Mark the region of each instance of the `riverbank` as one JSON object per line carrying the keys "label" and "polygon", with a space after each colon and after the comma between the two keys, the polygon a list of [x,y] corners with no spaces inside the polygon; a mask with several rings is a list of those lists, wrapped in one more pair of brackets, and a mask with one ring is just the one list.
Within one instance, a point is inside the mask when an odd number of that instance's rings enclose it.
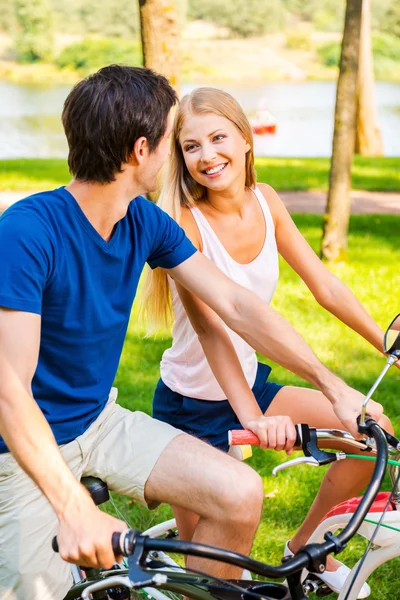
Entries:
{"label": "riverbank", "polygon": [[[304,81],[309,80],[328,81],[337,80],[338,68],[330,63],[336,50],[329,50],[328,67],[325,54],[321,54],[321,47],[332,45],[340,46],[341,33],[327,33],[303,29],[299,32],[291,30],[262,36],[243,39],[239,38],[228,38],[217,28],[210,33],[205,27],[196,30],[197,22],[187,24],[180,43],[181,69],[182,83],[207,84],[260,84],[279,81]],[[128,41],[115,38],[105,38],[70,36],[63,43],[62,36],[58,36],[59,41],[54,63],[19,64],[10,59],[12,40],[3,35],[0,39],[0,78],[16,83],[49,85],[53,84],[73,84],[84,76],[100,67],[98,54],[92,50],[94,46],[109,39],[118,51],[118,62],[135,65],[141,64],[140,40],[132,40],[132,48],[123,50]],[[400,82],[400,66],[398,62],[385,56],[377,56],[375,60],[376,80],[392,82]],[[76,44],[85,43],[79,54],[82,68],[74,68],[73,62],[64,68],[57,67],[57,57],[62,49],[71,42]],[[115,62],[115,53],[109,58],[102,55],[103,63]],[[71,51],[71,60],[77,53]]]}

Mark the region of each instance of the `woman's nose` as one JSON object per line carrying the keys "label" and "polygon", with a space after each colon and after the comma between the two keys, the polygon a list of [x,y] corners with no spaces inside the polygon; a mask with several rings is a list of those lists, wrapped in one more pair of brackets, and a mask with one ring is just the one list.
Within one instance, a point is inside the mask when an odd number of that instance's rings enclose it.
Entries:
{"label": "woman's nose", "polygon": [[210,145],[208,145],[202,147],[201,156],[201,160],[205,163],[209,163],[213,161],[215,159],[216,155],[215,149]]}

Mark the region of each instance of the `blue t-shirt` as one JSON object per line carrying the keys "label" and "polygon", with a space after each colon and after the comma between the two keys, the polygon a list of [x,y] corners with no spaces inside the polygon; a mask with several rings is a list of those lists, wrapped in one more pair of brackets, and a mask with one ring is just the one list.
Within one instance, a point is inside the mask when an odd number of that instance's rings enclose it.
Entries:
{"label": "blue t-shirt", "polygon": [[[33,395],[50,425],[58,444],[67,443],[83,433],[97,417],[105,406],[117,369],[125,337],[132,305],[141,273],[146,262],[152,267],[173,268],[194,254],[196,250],[177,223],[154,204],[139,196],[130,203],[126,216],[117,223],[111,238],[107,243],[93,227],[74,198],[64,187],[55,190],[33,195],[13,205],[0,218],[0,306],[41,315],[41,337],[38,363],[32,384]],[[0,437],[0,453],[8,450]]]}

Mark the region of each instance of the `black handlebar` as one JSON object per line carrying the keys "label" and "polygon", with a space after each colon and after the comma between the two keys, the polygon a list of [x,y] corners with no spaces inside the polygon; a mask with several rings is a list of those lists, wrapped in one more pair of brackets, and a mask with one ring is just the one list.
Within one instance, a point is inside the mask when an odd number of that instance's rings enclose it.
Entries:
{"label": "black handlebar", "polygon": [[[377,452],[375,467],[371,480],[360,503],[349,522],[337,537],[328,532],[323,543],[306,545],[291,558],[279,566],[271,566],[238,553],[217,548],[203,544],[165,539],[155,539],[140,535],[140,531],[130,530],[122,534],[114,533],[112,537],[112,547],[116,556],[120,555],[131,556],[137,549],[142,554],[152,550],[177,553],[213,559],[247,569],[262,576],[274,578],[287,577],[306,567],[310,571],[315,572],[320,564],[325,565],[327,554],[339,552],[356,533],[369,510],[381,485],[385,473],[388,457],[388,448],[385,434],[373,419],[367,419],[365,426],[370,436],[375,440]],[[304,446],[303,451],[310,450],[309,456],[314,454],[315,450],[313,433],[315,430],[301,424],[298,433],[302,436],[299,445]],[[331,460],[324,461],[324,455],[335,456],[330,453],[326,453],[316,448],[320,454],[321,464],[325,464]],[[52,540],[53,551],[58,552],[57,537]]]}
{"label": "black handlebar", "polygon": [[277,566],[271,566],[234,552],[195,543],[164,539],[153,539],[146,536],[141,536],[139,532],[132,530],[127,531],[121,541],[119,533],[113,535],[113,548],[119,553],[131,556],[139,544],[141,552],[156,551],[173,552],[213,559],[247,569],[262,576],[274,578],[289,576],[303,568],[316,572],[318,565],[324,565],[328,554],[339,552],[356,533],[371,506],[380,487],[385,473],[388,456],[388,449],[385,435],[381,428],[372,419],[368,419],[366,425],[369,435],[376,441],[377,457],[372,477],[361,502],[347,525],[337,537],[329,533],[325,535],[325,542],[318,544],[310,544],[305,546],[294,556],[281,565]]}

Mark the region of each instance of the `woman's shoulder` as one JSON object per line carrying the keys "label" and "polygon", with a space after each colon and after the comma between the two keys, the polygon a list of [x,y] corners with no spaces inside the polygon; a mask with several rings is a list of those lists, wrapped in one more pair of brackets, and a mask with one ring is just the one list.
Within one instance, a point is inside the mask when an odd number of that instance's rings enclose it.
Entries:
{"label": "woman's shoulder", "polygon": [[202,251],[202,242],[201,235],[199,230],[195,219],[190,208],[188,207],[181,207],[181,213],[179,223],[182,228],[185,232],[187,236],[198,250]]}
{"label": "woman's shoulder", "polygon": [[273,219],[275,225],[279,216],[285,208],[283,203],[276,190],[269,185],[261,182],[256,184],[258,189],[259,189],[267,203]]}

